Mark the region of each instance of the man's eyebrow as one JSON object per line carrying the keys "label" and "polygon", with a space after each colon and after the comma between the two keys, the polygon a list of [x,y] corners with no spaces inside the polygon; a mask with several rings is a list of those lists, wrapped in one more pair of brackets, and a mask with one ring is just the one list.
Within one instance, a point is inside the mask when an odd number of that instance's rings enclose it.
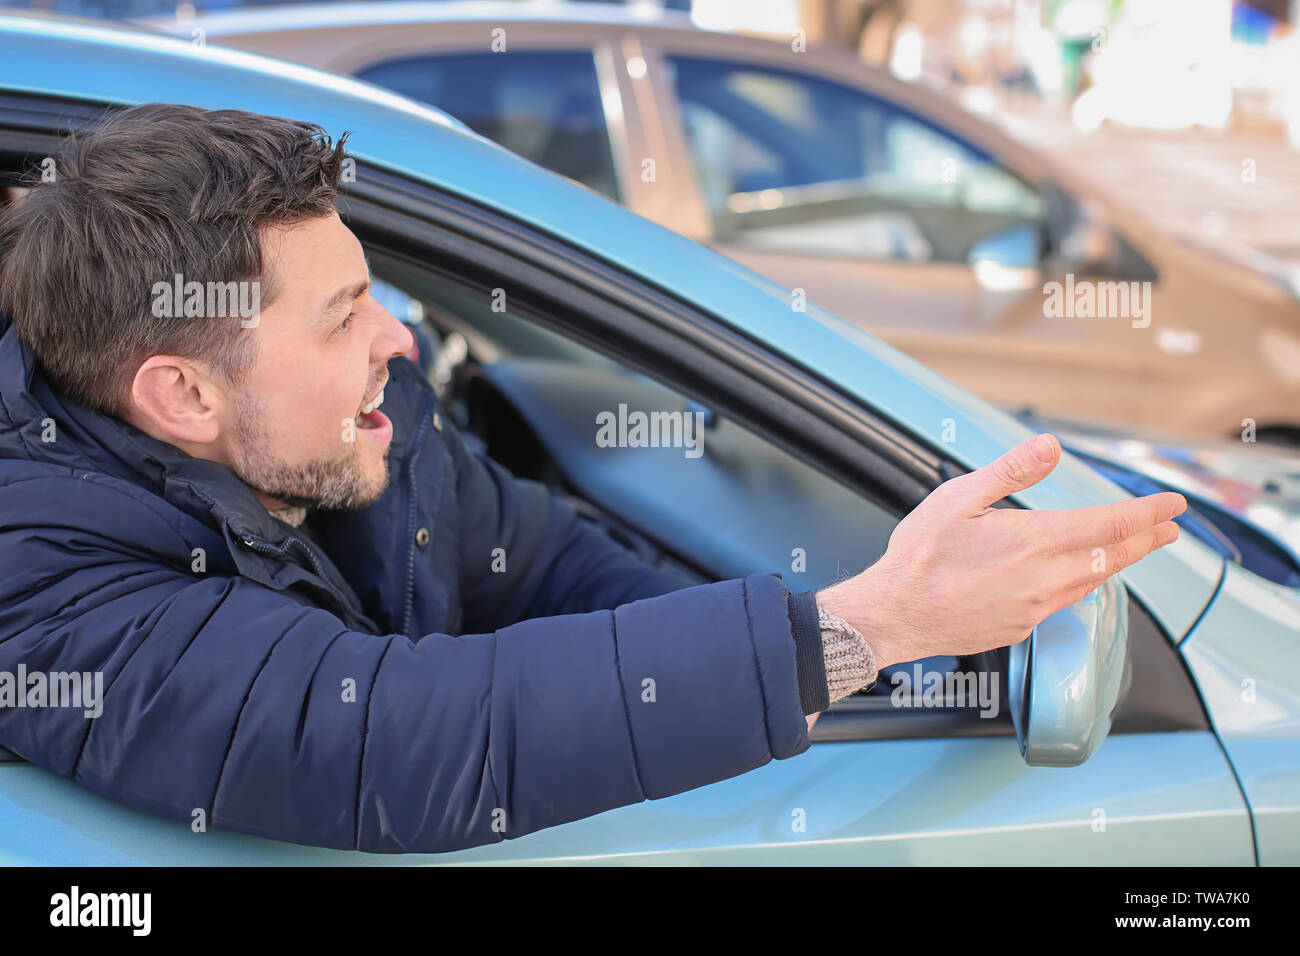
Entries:
{"label": "man's eyebrow", "polygon": [[338,289],[325,301],[318,314],[323,317],[330,314],[341,305],[350,302],[365,292],[370,284],[369,278]]}

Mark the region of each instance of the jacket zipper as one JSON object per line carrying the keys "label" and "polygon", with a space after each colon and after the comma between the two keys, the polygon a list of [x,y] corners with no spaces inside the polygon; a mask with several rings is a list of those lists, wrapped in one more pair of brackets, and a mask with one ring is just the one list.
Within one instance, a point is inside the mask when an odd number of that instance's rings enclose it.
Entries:
{"label": "jacket zipper", "polygon": [[[430,423],[434,401],[425,401],[420,418],[421,423],[416,433],[412,448],[412,454],[408,461],[408,563],[401,633],[409,636],[413,605],[416,548],[415,541],[417,509],[416,502],[416,467],[422,448],[423,437]],[[430,543],[432,543],[434,530],[430,527]]]}
{"label": "jacket zipper", "polygon": [[[309,548],[304,546],[300,549],[310,562],[317,577],[334,597],[340,607],[345,608],[355,619],[355,614],[351,604],[343,593],[337,589],[326,573],[323,566]],[[287,559],[291,544],[302,544],[291,537],[285,547],[278,547],[241,535],[240,539],[244,545],[261,554],[272,555]]]}

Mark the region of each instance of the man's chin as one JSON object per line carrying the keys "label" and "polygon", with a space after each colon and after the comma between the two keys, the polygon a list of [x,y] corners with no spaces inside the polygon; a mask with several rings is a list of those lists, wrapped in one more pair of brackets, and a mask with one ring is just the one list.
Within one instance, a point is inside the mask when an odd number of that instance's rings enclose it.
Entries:
{"label": "man's chin", "polygon": [[239,475],[264,501],[268,499],[292,507],[325,510],[360,510],[378,501],[391,483],[386,449],[381,460],[373,469],[362,472],[355,467],[355,462],[315,462],[291,472],[282,465],[273,468],[274,474],[269,474],[264,470],[252,469],[256,473]]}
{"label": "man's chin", "polygon": [[329,497],[314,499],[308,507],[324,510],[348,511],[361,509],[370,506],[380,499],[390,484],[390,477],[386,451],[378,472],[356,477],[345,495],[334,495]]}

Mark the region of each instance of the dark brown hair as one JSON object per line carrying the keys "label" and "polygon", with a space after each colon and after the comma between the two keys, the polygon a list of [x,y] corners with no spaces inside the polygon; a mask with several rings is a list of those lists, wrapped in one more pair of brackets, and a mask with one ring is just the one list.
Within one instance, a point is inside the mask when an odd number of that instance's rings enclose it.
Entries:
{"label": "dark brown hair", "polygon": [[153,354],[176,354],[199,361],[237,385],[256,360],[252,337],[237,318],[159,318],[153,313],[154,285],[177,276],[204,284],[257,281],[262,309],[272,303],[277,288],[263,258],[260,229],[330,214],[334,207],[347,133],[335,145],[318,125],[234,110],[206,110],[182,105],[146,104],[110,113],[88,129],[65,138],[52,165],[53,175],[33,178],[31,190],[0,216],[0,303],[9,313],[18,335],[34,352],[53,386],[86,405],[123,416],[138,363]]}

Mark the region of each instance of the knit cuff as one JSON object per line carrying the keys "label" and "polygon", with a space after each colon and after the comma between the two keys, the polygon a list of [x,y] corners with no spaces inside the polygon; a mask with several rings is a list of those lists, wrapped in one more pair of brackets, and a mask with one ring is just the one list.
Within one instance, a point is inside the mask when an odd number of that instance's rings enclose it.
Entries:
{"label": "knit cuff", "polygon": [[878,675],[873,652],[863,635],[855,628],[841,618],[821,608],[819,612],[819,624],[823,645],[824,664],[830,701],[839,700],[875,683]]}
{"label": "knit cuff", "polygon": [[819,620],[819,612],[813,591],[788,595],[788,614],[796,650],[796,666],[802,711],[806,715],[825,711],[830,704],[823,653],[823,640]]}

